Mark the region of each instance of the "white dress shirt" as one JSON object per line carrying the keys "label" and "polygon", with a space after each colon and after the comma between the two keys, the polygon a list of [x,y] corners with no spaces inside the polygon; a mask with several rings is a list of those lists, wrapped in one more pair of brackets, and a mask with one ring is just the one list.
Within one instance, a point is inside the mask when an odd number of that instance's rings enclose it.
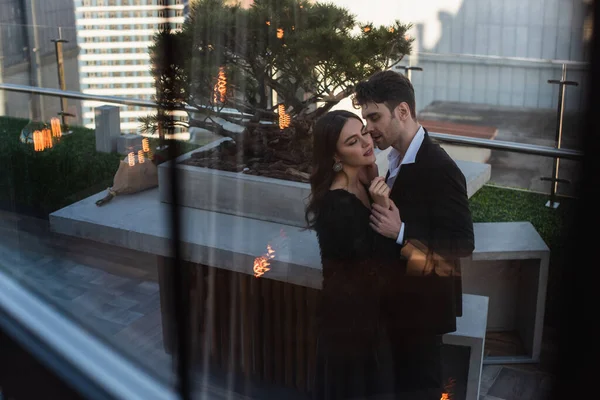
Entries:
{"label": "white dress shirt", "polygon": [[[394,183],[402,165],[411,164],[415,162],[416,156],[423,142],[425,131],[421,125],[408,147],[404,157],[395,149],[393,147],[388,155],[389,169],[390,173],[386,182],[390,188],[393,188]],[[402,222],[398,236],[395,243],[402,245],[403,243],[405,228],[404,222]]]}

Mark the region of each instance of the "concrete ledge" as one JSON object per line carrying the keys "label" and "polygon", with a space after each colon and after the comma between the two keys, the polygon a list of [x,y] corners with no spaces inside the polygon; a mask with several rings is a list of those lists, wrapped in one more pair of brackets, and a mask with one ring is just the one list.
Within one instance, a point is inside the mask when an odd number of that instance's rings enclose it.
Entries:
{"label": "concrete ledge", "polygon": [[497,362],[538,362],[541,351],[550,250],[531,223],[527,222],[506,222],[502,223],[474,223],[475,250],[470,258],[465,259],[461,262],[463,287],[463,293],[467,293],[489,297],[488,331],[517,331],[528,354],[498,358]]}
{"label": "concrete ledge", "polygon": [[[181,237],[183,244],[183,258],[189,261],[253,275],[253,260],[265,253],[267,244],[271,244],[276,252],[275,257],[271,262],[271,270],[266,273],[272,279],[320,289],[321,283],[321,266],[317,240],[314,232],[291,226],[187,207],[181,207],[183,230]],[[101,207],[95,206],[95,201],[105,196],[105,191],[89,197],[55,212],[50,215],[50,227],[54,232],[93,240],[162,256],[171,256],[171,237],[169,227],[170,205],[160,202],[158,187],[137,194],[118,196],[109,203]]]}
{"label": "concrete ledge", "polygon": [[457,331],[443,335],[443,343],[448,344],[470,347],[470,352],[469,367],[466,388],[466,400],[479,400],[480,383],[481,379],[485,341],[488,307],[488,297],[465,294],[463,297],[463,316],[457,319]]}

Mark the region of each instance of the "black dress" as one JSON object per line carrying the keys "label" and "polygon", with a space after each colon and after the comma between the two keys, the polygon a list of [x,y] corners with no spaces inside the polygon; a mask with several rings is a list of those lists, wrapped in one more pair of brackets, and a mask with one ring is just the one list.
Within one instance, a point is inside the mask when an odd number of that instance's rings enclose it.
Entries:
{"label": "black dress", "polygon": [[369,227],[371,211],[356,196],[344,190],[330,190],[323,200],[315,225],[322,258],[323,282],[320,303],[317,316],[319,332],[317,350],[317,367],[314,388],[314,399],[339,399],[362,398],[388,391],[391,384],[386,337],[380,318],[380,294],[386,275],[379,272],[386,260],[400,257],[399,248],[394,241],[378,234]]}

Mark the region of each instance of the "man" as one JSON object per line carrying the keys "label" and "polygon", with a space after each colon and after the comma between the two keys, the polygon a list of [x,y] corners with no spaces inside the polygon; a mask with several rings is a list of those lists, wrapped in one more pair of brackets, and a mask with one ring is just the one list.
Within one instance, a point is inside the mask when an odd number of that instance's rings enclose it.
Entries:
{"label": "man", "polygon": [[440,255],[455,268],[456,273],[449,277],[433,273],[422,276],[411,276],[406,273],[407,261],[401,257],[390,265],[391,275],[383,294],[382,313],[391,344],[394,363],[396,395],[403,399],[439,399],[443,385],[441,367],[441,335],[456,330],[456,317],[462,315],[462,291],[458,259],[470,255],[474,247],[473,225],[468,202],[465,177],[455,163],[441,147],[433,142],[426,131],[417,121],[413,85],[404,75],[391,71],[381,71],[356,86],[354,104],[360,107],[366,126],[378,148],[382,150],[392,147],[388,157],[389,168],[385,181],[390,188],[392,204],[388,210],[374,204],[371,217],[371,227],[378,233],[391,239],[391,245],[400,248],[415,240],[425,245],[428,250]]}

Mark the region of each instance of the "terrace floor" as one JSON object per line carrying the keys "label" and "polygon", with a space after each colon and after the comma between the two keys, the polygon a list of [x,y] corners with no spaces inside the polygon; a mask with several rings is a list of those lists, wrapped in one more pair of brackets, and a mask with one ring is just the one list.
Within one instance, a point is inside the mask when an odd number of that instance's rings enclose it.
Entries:
{"label": "terrace floor", "polygon": [[[7,271],[50,303],[73,318],[92,333],[120,350],[161,379],[173,382],[171,358],[163,349],[162,327],[156,257],[151,255],[86,240],[59,235],[49,231],[48,222],[0,210],[0,268]],[[534,365],[484,365],[481,386],[481,400],[542,400],[547,398],[553,379],[552,373],[557,346],[550,328],[545,330],[541,363]],[[215,399],[281,399],[307,398],[290,390],[271,387],[267,389],[245,383],[225,381],[219,374],[197,375],[196,396],[203,399],[203,394]],[[486,353],[497,355],[517,352],[520,344],[509,334],[492,334],[486,341]],[[226,389],[234,384],[244,395],[234,394]]]}

